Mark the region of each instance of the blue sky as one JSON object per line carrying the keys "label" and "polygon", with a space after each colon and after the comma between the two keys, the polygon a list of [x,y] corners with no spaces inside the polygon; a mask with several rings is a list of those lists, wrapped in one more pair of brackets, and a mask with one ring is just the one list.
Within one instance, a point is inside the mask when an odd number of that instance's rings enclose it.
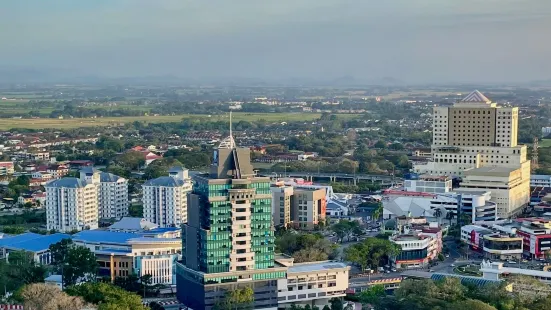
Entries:
{"label": "blue sky", "polygon": [[6,0],[0,2],[0,66],[60,69],[78,73],[110,77],[165,75],[203,78],[238,77],[286,79],[291,78],[335,78],[349,75],[367,81],[390,77],[413,83],[438,82],[517,82],[551,78],[551,41],[548,37],[551,30],[551,0],[257,0]]}

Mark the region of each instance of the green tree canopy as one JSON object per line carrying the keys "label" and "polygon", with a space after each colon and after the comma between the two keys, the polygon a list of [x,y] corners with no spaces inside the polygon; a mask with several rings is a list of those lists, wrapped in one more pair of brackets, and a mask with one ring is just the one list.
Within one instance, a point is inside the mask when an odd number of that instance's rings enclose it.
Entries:
{"label": "green tree canopy", "polygon": [[98,267],[95,254],[85,247],[74,245],[71,239],[63,239],[63,240],[50,246],[50,251],[53,264],[62,275],[64,286],[67,286],[76,284],[78,279],[84,277],[95,276]]}
{"label": "green tree canopy", "polygon": [[168,176],[168,170],[172,167],[176,166],[183,167],[183,164],[175,158],[162,158],[154,161],[145,169],[144,176],[145,179],[152,179],[157,178],[163,176]]}
{"label": "green tree canopy", "polygon": [[149,308],[142,304],[142,300],[140,296],[134,293],[129,292],[119,287],[108,283],[98,282],[96,283],[85,283],[78,285],[67,287],[66,293],[72,296],[78,296],[82,298],[87,302],[98,305],[97,310],[145,310]]}

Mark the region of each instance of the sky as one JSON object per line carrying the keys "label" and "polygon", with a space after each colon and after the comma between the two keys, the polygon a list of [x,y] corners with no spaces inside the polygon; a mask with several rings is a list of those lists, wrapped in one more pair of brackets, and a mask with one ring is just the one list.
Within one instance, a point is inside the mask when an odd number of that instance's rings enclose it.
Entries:
{"label": "sky", "polygon": [[355,78],[360,81],[370,82],[390,77],[408,83],[477,83],[526,82],[551,78],[551,0],[153,0],[0,0],[0,68],[48,70],[69,75],[87,75],[105,77],[173,76],[198,79],[244,77],[270,80]]}

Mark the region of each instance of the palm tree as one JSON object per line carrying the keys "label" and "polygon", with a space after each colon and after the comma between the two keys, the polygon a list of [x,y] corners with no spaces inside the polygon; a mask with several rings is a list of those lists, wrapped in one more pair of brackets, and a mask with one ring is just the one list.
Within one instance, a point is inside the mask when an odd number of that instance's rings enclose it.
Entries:
{"label": "palm tree", "polygon": [[437,218],[438,218],[438,222],[440,223],[440,219],[442,215],[442,210],[439,208],[437,208],[433,210],[433,216]]}
{"label": "palm tree", "polygon": [[453,212],[449,211],[448,211],[446,215],[446,219],[450,220],[449,221],[449,225],[451,226],[451,222],[452,220],[455,216]]}

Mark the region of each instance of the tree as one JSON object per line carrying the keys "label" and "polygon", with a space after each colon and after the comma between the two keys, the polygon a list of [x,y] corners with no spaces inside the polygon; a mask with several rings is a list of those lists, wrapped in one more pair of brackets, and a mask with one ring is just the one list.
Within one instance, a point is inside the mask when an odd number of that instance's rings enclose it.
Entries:
{"label": "tree", "polygon": [[344,304],[342,299],[340,298],[334,297],[329,300],[330,306],[330,310],[344,310]]}
{"label": "tree", "polygon": [[239,288],[226,292],[224,298],[216,302],[213,309],[220,310],[245,309],[253,309],[254,297],[254,292],[251,287],[247,287]]}
{"label": "tree", "polygon": [[472,310],[497,310],[496,308],[490,305],[478,300],[468,299],[464,300],[463,300],[452,303],[449,309],[452,310],[463,310],[467,309]]}
{"label": "tree", "polygon": [[58,272],[62,274],[63,283],[64,287],[76,284],[79,278],[95,277],[98,265],[96,259],[95,254],[85,247],[81,246],[75,246],[71,239],[64,239],[59,242],[50,246],[50,250],[52,261]]}
{"label": "tree", "polygon": [[360,234],[362,233],[359,222],[357,221],[340,220],[339,222],[333,225],[331,229],[335,232],[341,243],[343,241],[344,237],[347,237],[349,241],[351,235],[354,234]]}
{"label": "tree", "polygon": [[129,151],[122,154],[115,159],[116,164],[113,168],[109,167],[108,170],[114,169],[118,173],[112,172],[112,173],[129,178],[129,174],[125,175],[126,174],[116,174],[124,172],[117,168],[118,167],[125,169],[129,172],[132,170],[137,170],[145,164],[145,157],[143,153],[135,151]]}
{"label": "tree", "polygon": [[18,296],[23,300],[24,308],[27,310],[80,310],[85,307],[85,303],[83,299],[78,297],[73,297],[63,292],[56,286],[45,284],[31,284],[22,288]]}
{"label": "tree", "polygon": [[434,217],[439,218],[442,216],[442,210],[439,208],[435,208],[437,209],[434,209],[433,213]]}
{"label": "tree", "polygon": [[355,263],[365,270],[369,267],[373,268],[381,265],[386,258],[387,261],[389,257],[393,257],[398,255],[400,251],[400,247],[386,239],[372,238],[368,238],[360,243],[355,244],[344,250],[344,260]]}
{"label": "tree", "polygon": [[384,141],[380,140],[379,140],[374,144],[374,148],[382,149],[386,148],[386,143]]}
{"label": "tree", "polygon": [[158,159],[154,161],[145,169],[144,174],[144,179],[152,179],[157,178],[163,176],[168,176],[168,172],[169,168],[176,166],[183,167],[182,163],[177,160],[173,158],[161,158],[163,159]]}
{"label": "tree", "polygon": [[385,296],[386,296],[386,294],[384,286],[380,285],[374,285],[363,291],[359,294],[359,301],[363,304],[371,304],[373,305],[377,303],[379,299],[380,299]]}
{"label": "tree", "polygon": [[14,251],[9,253],[8,260],[9,258],[9,266],[8,270],[13,280],[18,279],[24,284],[29,284],[43,282],[46,275],[46,268],[43,266],[38,264],[34,261],[34,257],[32,253],[24,251]]}
{"label": "tree", "polygon": [[98,305],[98,310],[113,310],[117,309],[122,310],[146,310],[147,308],[142,304],[142,300],[139,295],[129,292],[109,283],[96,282],[98,283],[85,283],[78,285],[71,286],[67,289],[67,293],[72,296],[78,296],[83,298],[87,302]]}

